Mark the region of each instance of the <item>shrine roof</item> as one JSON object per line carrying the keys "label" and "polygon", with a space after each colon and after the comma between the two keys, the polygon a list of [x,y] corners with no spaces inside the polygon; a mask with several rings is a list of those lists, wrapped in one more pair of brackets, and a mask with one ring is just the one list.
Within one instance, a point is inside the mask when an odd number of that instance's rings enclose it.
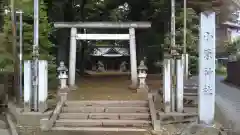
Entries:
{"label": "shrine roof", "polygon": [[[205,6],[209,6],[218,7],[222,5],[224,0],[187,0],[187,4],[191,6],[199,6],[200,7]],[[238,1],[236,0],[231,0],[234,1]]]}
{"label": "shrine roof", "polygon": [[95,47],[90,55],[95,56],[111,57],[118,57],[125,56],[129,56],[129,52],[128,48],[126,48],[119,46],[99,46]]}

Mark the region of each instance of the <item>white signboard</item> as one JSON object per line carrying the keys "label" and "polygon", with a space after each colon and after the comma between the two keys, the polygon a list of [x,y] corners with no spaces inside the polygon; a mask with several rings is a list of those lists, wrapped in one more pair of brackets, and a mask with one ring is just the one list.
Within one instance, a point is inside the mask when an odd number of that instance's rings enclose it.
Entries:
{"label": "white signboard", "polygon": [[199,108],[198,106],[199,112],[199,121],[207,124],[211,124],[212,123],[214,119],[215,101],[215,13],[213,12],[203,12],[202,14],[201,12],[200,30],[200,34],[199,55],[199,104]]}

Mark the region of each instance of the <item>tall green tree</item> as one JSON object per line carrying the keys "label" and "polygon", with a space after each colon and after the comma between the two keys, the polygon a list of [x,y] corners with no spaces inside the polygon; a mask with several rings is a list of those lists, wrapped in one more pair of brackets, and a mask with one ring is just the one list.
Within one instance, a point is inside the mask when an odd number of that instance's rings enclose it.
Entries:
{"label": "tall green tree", "polygon": [[[50,77],[48,78],[52,79],[55,78],[56,64],[55,59],[56,59],[54,50],[55,48],[54,44],[51,43],[49,39],[49,35],[51,31],[51,23],[49,23],[48,19],[47,10],[48,10],[46,5],[43,0],[40,0],[39,3],[40,3],[39,10],[39,52],[39,56],[40,60],[48,60],[48,64],[50,75],[49,73]],[[34,16],[33,1],[31,0],[18,0],[20,1],[16,1],[16,8],[18,9],[22,9],[24,13],[23,14],[23,59],[25,60],[32,59],[33,39],[33,28]],[[12,41],[12,36],[10,32],[11,30],[11,24],[9,16],[6,16],[4,20],[4,36],[5,34],[4,43],[5,53],[8,54],[9,50],[11,50],[10,45]],[[17,25],[17,33],[19,33],[19,26],[18,28],[19,23],[18,22]],[[10,64],[6,66],[12,66],[12,63],[7,62]],[[6,61],[9,61],[6,59],[5,57]],[[16,20],[19,22],[18,19]]]}
{"label": "tall green tree", "polygon": [[3,34],[1,34],[1,38],[0,51],[0,69],[3,71],[8,71],[13,72],[13,68],[14,58],[12,54],[12,40],[11,23],[10,16],[5,15],[4,18]]}
{"label": "tall green tree", "polygon": [[[186,44],[187,48],[187,52],[190,56],[189,55],[190,61],[190,66],[189,64],[190,71],[193,75],[194,74],[197,72],[197,67],[198,67],[197,63],[198,63],[197,59],[198,53],[197,54],[198,46],[198,41],[199,17],[195,11],[191,8],[188,8],[187,11],[187,39]],[[176,15],[176,45],[181,48],[184,46],[183,45],[183,33],[184,29],[183,24],[184,16],[183,9],[178,7],[177,6]],[[168,32],[167,34],[166,32],[164,48],[170,48],[171,40],[170,36],[170,32]],[[182,53],[182,49],[180,51],[180,53]]]}

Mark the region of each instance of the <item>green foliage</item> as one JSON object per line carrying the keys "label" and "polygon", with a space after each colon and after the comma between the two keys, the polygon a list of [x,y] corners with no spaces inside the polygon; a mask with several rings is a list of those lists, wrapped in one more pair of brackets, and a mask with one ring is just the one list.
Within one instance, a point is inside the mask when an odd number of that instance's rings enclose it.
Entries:
{"label": "green foliage", "polygon": [[225,49],[229,55],[234,54],[235,54],[240,51],[240,38],[238,38],[233,41],[228,41],[225,45]]}
{"label": "green foliage", "polygon": [[[49,41],[49,34],[52,28],[51,23],[48,22],[47,8],[43,0],[40,0],[39,13],[39,56],[40,60],[46,60],[48,61],[49,73],[49,79],[51,80],[56,77],[56,66],[54,50],[55,48],[53,44]],[[23,59],[25,60],[32,59],[33,38],[33,24],[34,20],[33,15],[34,11],[33,6],[33,1],[31,0],[18,0],[16,4],[17,8],[22,9],[24,13],[23,16]],[[9,52],[10,52],[12,44],[11,24],[10,17],[6,15],[5,19],[4,30],[5,37],[4,41],[5,49],[5,55],[4,53],[5,58],[3,61],[2,63],[6,63],[10,64],[12,67],[12,62],[6,62],[11,60],[6,56],[11,56]],[[0,66],[3,65],[0,60]],[[17,24],[17,32],[18,30],[18,22]]]}
{"label": "green foliage", "polygon": [[[195,74],[197,73],[198,61],[198,57],[197,59],[198,53],[197,54],[198,42],[198,27],[199,21],[197,13],[191,8],[188,8],[187,11],[187,36],[186,38],[187,52],[190,56],[189,57],[190,61],[190,65],[189,66],[191,74]],[[183,46],[183,33],[184,29],[183,25],[184,17],[183,9],[177,8],[176,11],[176,45],[182,48]],[[164,48],[170,48],[171,41],[170,38],[170,33],[166,33],[165,40]],[[180,53],[182,53],[182,50],[180,50]]]}
{"label": "green foliage", "polygon": [[224,66],[223,65],[219,66],[216,70],[216,74],[219,75],[227,76],[227,68]]}
{"label": "green foliage", "polygon": [[0,41],[1,42],[0,45],[0,69],[6,71],[13,71],[13,67],[14,59],[12,53],[12,36],[7,36],[12,34],[11,31],[11,24],[10,17],[8,16],[4,16],[4,23],[3,30],[4,34],[1,34],[0,37],[1,38]]}

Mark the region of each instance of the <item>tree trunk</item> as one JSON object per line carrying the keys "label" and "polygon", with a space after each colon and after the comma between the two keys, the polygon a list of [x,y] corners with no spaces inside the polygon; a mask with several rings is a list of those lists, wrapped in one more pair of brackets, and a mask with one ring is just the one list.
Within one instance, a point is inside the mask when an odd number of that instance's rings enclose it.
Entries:
{"label": "tree trunk", "polygon": [[15,1],[13,0],[11,0],[11,13],[12,29],[13,40],[12,45],[12,53],[14,57],[14,87],[15,93],[14,95],[16,99],[17,104],[21,104],[21,102],[19,90],[19,70],[18,65],[19,67],[19,61],[17,52],[16,47],[17,45],[16,36],[17,38],[16,33],[16,23],[15,8]]}

